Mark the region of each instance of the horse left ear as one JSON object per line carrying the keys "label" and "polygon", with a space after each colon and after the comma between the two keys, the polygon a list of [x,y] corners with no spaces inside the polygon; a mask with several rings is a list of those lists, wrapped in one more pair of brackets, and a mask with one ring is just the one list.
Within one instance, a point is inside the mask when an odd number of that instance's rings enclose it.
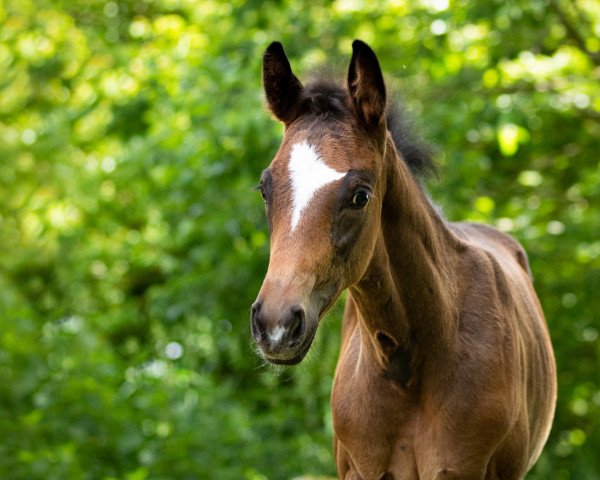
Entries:
{"label": "horse left ear", "polygon": [[273,114],[281,121],[287,124],[294,120],[297,114],[299,99],[303,89],[302,84],[293,73],[288,59],[284,51],[282,44],[278,42],[273,42],[268,47],[265,52],[263,59],[263,83],[268,105]]}
{"label": "horse left ear", "polygon": [[386,94],[384,80],[378,60],[372,49],[365,43],[359,40],[354,40],[352,45],[353,51],[348,73],[348,88],[356,110],[357,114],[362,122],[368,127],[375,127],[379,126],[384,117],[386,105]]}

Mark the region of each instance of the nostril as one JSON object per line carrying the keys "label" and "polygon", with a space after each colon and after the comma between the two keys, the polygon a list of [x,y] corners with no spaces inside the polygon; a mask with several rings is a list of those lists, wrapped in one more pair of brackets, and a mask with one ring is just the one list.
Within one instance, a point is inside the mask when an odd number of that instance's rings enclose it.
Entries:
{"label": "nostril", "polygon": [[292,331],[290,339],[290,344],[294,344],[298,343],[302,336],[303,330],[304,330],[303,326],[303,322],[301,320],[296,323],[296,324]]}
{"label": "nostril", "polygon": [[255,302],[251,308],[251,328],[253,337],[258,343],[262,340],[264,332],[264,328],[262,324],[261,326],[262,321],[260,316],[261,304],[260,302]]}
{"label": "nostril", "polygon": [[291,321],[289,329],[289,345],[292,346],[298,344],[301,340],[303,336],[304,332],[304,323],[305,313],[303,308],[299,306],[294,306],[296,307],[292,307],[292,312]]}

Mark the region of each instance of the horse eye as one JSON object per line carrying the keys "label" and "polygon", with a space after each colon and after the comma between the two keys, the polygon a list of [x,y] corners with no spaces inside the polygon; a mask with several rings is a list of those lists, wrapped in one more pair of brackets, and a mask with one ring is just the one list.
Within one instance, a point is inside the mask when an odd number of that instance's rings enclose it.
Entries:
{"label": "horse eye", "polygon": [[263,186],[261,184],[258,188],[261,194],[262,198],[265,203],[267,202],[267,197]]}
{"label": "horse eye", "polygon": [[366,191],[361,189],[357,191],[354,195],[352,199],[352,204],[354,207],[361,208],[365,206],[368,202],[370,199],[370,194]]}

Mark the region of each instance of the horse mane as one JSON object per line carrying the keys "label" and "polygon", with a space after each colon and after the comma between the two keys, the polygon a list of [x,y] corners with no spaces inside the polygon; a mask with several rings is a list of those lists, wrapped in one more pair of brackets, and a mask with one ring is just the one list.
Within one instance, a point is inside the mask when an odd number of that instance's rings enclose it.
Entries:
{"label": "horse mane", "polygon": [[[434,160],[435,149],[424,138],[419,127],[418,123],[398,97],[398,93],[393,90],[387,94],[389,99],[386,111],[387,128],[391,135],[397,150],[400,154],[402,160],[406,163],[414,177],[420,180],[428,177],[435,176],[437,172],[437,166]],[[302,114],[312,114],[320,116],[330,116],[334,118],[341,119],[348,114],[349,94],[346,88],[333,78],[330,72],[319,71],[313,74],[303,91],[300,110]]]}

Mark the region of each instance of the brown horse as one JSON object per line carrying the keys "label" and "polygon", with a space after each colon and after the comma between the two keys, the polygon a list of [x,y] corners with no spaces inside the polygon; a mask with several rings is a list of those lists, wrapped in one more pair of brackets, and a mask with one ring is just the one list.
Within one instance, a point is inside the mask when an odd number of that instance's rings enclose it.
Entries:
{"label": "brown horse", "polygon": [[355,40],[345,87],[323,80],[303,85],[294,75],[280,43],[272,43],[264,53],[263,76],[267,102],[273,114],[285,124],[285,136],[276,157],[262,175],[260,187],[265,203],[271,238],[269,268],[251,314],[252,334],[268,362],[291,365],[300,362],[308,351],[319,322],[344,289],[349,289],[342,327],[342,345],[331,398],[336,459],[339,478],[372,480],[453,479],[521,479],[535,463],[550,431],[556,400],[555,364],[547,327],[532,284],[525,252],[514,239],[488,226],[446,222],[431,204],[412,171],[427,165],[428,153],[407,135],[402,123],[387,107],[385,86],[377,57],[365,43]]}

